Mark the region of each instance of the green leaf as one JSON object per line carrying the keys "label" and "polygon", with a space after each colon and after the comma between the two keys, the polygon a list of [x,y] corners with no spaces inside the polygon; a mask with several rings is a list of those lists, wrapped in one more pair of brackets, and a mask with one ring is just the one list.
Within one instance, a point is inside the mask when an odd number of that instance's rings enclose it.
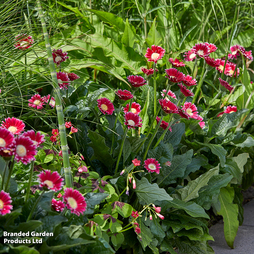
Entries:
{"label": "green leaf", "polygon": [[168,201],[172,200],[172,197],[164,190],[166,189],[159,188],[159,187],[156,183],[152,184],[151,185],[145,177],[143,177],[139,182],[137,179],[137,186],[135,190],[136,193],[140,201],[146,204],[155,203],[155,201],[157,201],[168,200]]}
{"label": "green leaf", "polygon": [[88,193],[88,195],[87,193],[85,197],[87,205],[87,206],[86,210],[84,214],[87,215],[93,214],[94,213],[94,209],[96,205],[100,204],[102,200],[103,200],[110,194],[104,193]]}
{"label": "green leaf", "polygon": [[130,217],[131,214],[133,210],[132,206],[126,203],[123,203],[125,204],[121,207],[120,208],[117,204],[115,207],[116,211],[123,217],[126,218]]}
{"label": "green leaf", "polygon": [[149,158],[156,158],[160,163],[162,166],[165,162],[169,161],[172,161],[173,152],[173,148],[171,144],[168,143],[166,144],[162,142],[160,142],[158,146],[154,149],[153,150],[149,150],[148,155]]}
{"label": "green leaf", "polygon": [[149,117],[148,110],[150,102],[150,87],[148,87],[147,92],[147,94],[144,107],[143,108],[140,113],[140,117],[142,118],[142,126],[140,130],[140,133],[144,134],[145,130],[148,125],[149,121]]}
{"label": "green leaf", "polygon": [[11,245],[9,245],[10,250],[11,249],[10,253],[17,254],[40,254],[40,252],[39,252],[35,249],[34,248],[30,248],[27,246],[22,246],[14,247]]}
{"label": "green leaf", "polygon": [[146,39],[146,41],[149,47],[151,47],[153,45],[160,45],[161,41],[162,41],[162,37],[158,31],[157,32],[156,25],[156,19],[154,19],[153,23],[148,33],[148,35]]}
{"label": "green leaf", "polygon": [[127,162],[126,161],[129,157],[132,151],[130,141],[127,139],[125,139],[123,149],[123,163]]}
{"label": "green leaf", "polygon": [[177,146],[180,143],[182,136],[185,132],[185,125],[184,123],[180,123],[172,126],[172,132],[168,131],[165,136],[164,138],[164,142],[167,143],[167,142],[171,143],[173,147]]}
{"label": "green leaf", "polygon": [[189,238],[190,240],[195,241],[203,241],[214,240],[212,236],[207,233],[199,233],[201,232],[197,229],[194,229],[190,230],[181,230],[178,234],[177,232],[177,236],[182,237],[180,236],[185,236]]}
{"label": "green leaf", "polygon": [[223,172],[231,174],[235,179],[236,181],[237,179],[237,183],[241,184],[242,178],[242,174],[240,170],[240,169],[235,161],[231,158],[227,158],[225,166],[220,170],[223,171]]}
{"label": "green leaf", "polygon": [[235,45],[238,44],[244,47],[250,47],[253,41],[254,37],[253,31],[252,29],[248,29],[241,33],[233,40],[231,45]]}
{"label": "green leaf", "polygon": [[129,24],[128,19],[126,19],[125,28],[124,32],[122,36],[121,42],[127,46],[129,47],[133,47],[136,37],[135,33],[134,33]]}
{"label": "green leaf", "polygon": [[207,185],[207,184],[211,177],[218,174],[219,172],[219,171],[218,167],[211,169],[207,172],[201,175],[197,178],[196,179],[189,182],[188,183],[184,188],[178,190],[178,192],[181,196],[181,199],[186,202],[199,196],[199,191],[203,186]]}
{"label": "green leaf", "polygon": [[187,166],[191,163],[193,152],[193,150],[190,150],[185,153],[186,154],[178,155],[174,156],[170,167],[166,169],[162,168],[158,178],[159,185],[163,183],[165,185],[167,185],[175,182],[176,178],[180,177],[180,178],[184,176],[184,173]]}
{"label": "green leaf", "polygon": [[162,244],[160,246],[160,250],[163,252],[167,252],[167,251],[171,253],[169,254],[177,254],[173,248],[167,240],[163,240]]}
{"label": "green leaf", "polygon": [[121,245],[124,241],[124,235],[121,233],[117,233],[119,234],[115,234],[111,236],[111,240],[114,246],[116,246]]}
{"label": "green leaf", "polygon": [[47,155],[44,159],[44,163],[47,163],[53,160],[54,156],[53,154],[51,154]]}
{"label": "green leaf", "polygon": [[111,254],[115,253],[115,252],[106,240],[102,238],[98,238],[94,244],[90,244],[87,246],[85,246],[84,251],[83,253],[96,254]]}
{"label": "green leaf", "polygon": [[140,245],[141,244],[144,251],[145,251],[145,249],[153,240],[152,241],[153,235],[148,227],[145,226],[143,222],[139,219],[138,224],[139,222],[139,226],[141,230],[141,233],[140,234],[142,238],[142,241],[140,241]]}
{"label": "green leaf", "polygon": [[241,173],[245,172],[244,171],[244,165],[246,164],[249,157],[249,154],[247,153],[244,153],[240,154],[236,157],[232,157],[232,160],[236,162]]}
{"label": "green leaf", "polygon": [[13,232],[18,232],[22,231],[23,232],[32,231],[42,225],[42,222],[38,220],[29,220],[31,221],[19,223],[18,226],[13,226]]}
{"label": "green leaf", "polygon": [[191,173],[195,172],[200,169],[201,166],[207,166],[209,164],[208,161],[207,157],[206,157],[203,155],[199,155],[194,158],[193,158],[191,163],[187,166],[184,177],[185,178]]}
{"label": "green leaf", "polygon": [[221,208],[218,214],[223,216],[224,226],[224,235],[227,243],[229,247],[234,248],[234,240],[236,236],[238,229],[239,225],[238,216],[238,206],[235,204],[233,204],[234,194],[234,189],[231,187],[225,187],[227,188],[222,188],[219,197]]}

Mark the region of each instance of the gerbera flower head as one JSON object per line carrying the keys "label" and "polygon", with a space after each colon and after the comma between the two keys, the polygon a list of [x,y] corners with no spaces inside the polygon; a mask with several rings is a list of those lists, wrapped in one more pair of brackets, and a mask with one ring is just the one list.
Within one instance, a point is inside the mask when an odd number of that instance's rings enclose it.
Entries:
{"label": "gerbera flower head", "polygon": [[219,65],[218,61],[213,58],[208,57],[210,56],[205,56],[204,58],[206,62],[209,66],[216,67],[220,66]]}
{"label": "gerbera flower head", "polygon": [[224,113],[229,114],[230,113],[237,112],[237,107],[235,106],[228,106],[225,110],[217,115],[217,117],[221,117]]}
{"label": "gerbera flower head", "polygon": [[231,59],[235,59],[233,58],[237,59],[237,56],[240,56],[239,51],[240,47],[242,46],[239,45],[235,45],[230,47],[231,54],[228,54],[228,58]]}
{"label": "gerbera flower head", "polygon": [[197,83],[196,79],[193,79],[192,76],[189,75],[185,76],[184,74],[184,77],[182,81],[185,85],[190,86],[196,85]]}
{"label": "gerbera flower head", "polygon": [[70,81],[72,81],[76,80],[80,78],[77,74],[73,73],[68,73],[68,78],[69,76]]}
{"label": "gerbera flower head", "polygon": [[188,97],[189,96],[194,96],[194,93],[193,93],[189,90],[183,85],[181,83],[177,85],[179,86],[181,91],[184,95],[184,96]]}
{"label": "gerbera flower head", "polygon": [[172,82],[177,83],[182,81],[184,77],[184,74],[176,69],[174,68],[169,68],[171,69],[167,69],[165,70],[168,76],[165,76]]}
{"label": "gerbera flower head", "polygon": [[134,112],[126,112],[124,116],[125,120],[125,124],[128,128],[128,129],[132,128],[134,129],[136,127],[142,127],[142,120],[138,115],[133,113]]}
{"label": "gerbera flower head", "polygon": [[20,120],[16,118],[12,117],[13,118],[8,118],[3,121],[1,126],[6,129],[8,129],[11,133],[19,135],[17,134],[19,134],[24,130],[25,126],[25,124]]}
{"label": "gerbera flower head", "polygon": [[155,172],[158,174],[160,173],[160,167],[161,169],[159,162],[155,160],[157,159],[152,158],[148,158],[148,159],[144,161],[144,166],[148,171],[152,173]]}
{"label": "gerbera flower head", "polygon": [[184,63],[179,61],[179,59],[175,59],[175,61],[173,58],[169,58],[169,62],[171,63],[173,67],[183,67],[186,65]]}
{"label": "gerbera flower head", "polygon": [[4,215],[8,213],[10,213],[13,208],[13,206],[9,204],[13,203],[12,202],[10,195],[2,190],[0,193],[0,215]]}
{"label": "gerbera flower head", "polygon": [[101,98],[97,100],[97,104],[99,108],[99,109],[104,115],[107,114],[112,115],[114,111],[114,106],[112,102],[108,99],[104,97],[102,98]]}
{"label": "gerbera flower head", "polygon": [[209,51],[208,52],[209,54],[216,51],[217,49],[216,45],[215,45],[211,43],[206,43],[208,42],[204,43],[208,46]]}
{"label": "gerbera flower head", "polygon": [[14,140],[14,136],[11,132],[4,128],[0,128],[0,151],[5,150],[9,148],[13,145]]}
{"label": "gerbera flower head", "polygon": [[192,49],[189,51],[184,53],[184,60],[187,61],[193,61],[196,57],[197,54],[196,54],[194,49]]}
{"label": "gerbera flower head", "polygon": [[[138,115],[141,111],[141,105],[135,102],[134,101],[131,105],[130,113],[131,112]],[[124,109],[124,113],[125,113],[129,112],[129,105],[128,103]]]}
{"label": "gerbera flower head", "polygon": [[44,104],[44,100],[39,94],[35,94],[35,95],[31,97],[32,98],[27,101],[29,101],[28,106],[31,107],[38,109],[42,109]]}
{"label": "gerbera flower head", "polygon": [[[239,76],[240,70],[236,67],[236,64],[229,62],[228,61],[225,67],[225,75],[232,77],[234,74],[234,77]],[[237,70],[235,69],[237,68]],[[236,70],[236,73],[235,71]]]}
{"label": "gerbera flower head", "polygon": [[73,190],[72,188],[66,188],[65,191],[63,198],[67,208],[71,210],[71,213],[73,213],[79,216],[79,215],[84,213],[87,205],[85,199],[81,193],[77,190]]}
{"label": "gerbera flower head", "polygon": [[157,63],[157,61],[163,57],[165,53],[165,51],[162,47],[153,45],[152,44],[151,48],[152,49],[148,48],[147,49],[145,56],[149,62],[152,62]]}
{"label": "gerbera flower head", "polygon": [[159,102],[164,112],[168,114],[173,113],[178,113],[178,108],[175,104],[168,100],[164,99],[160,99]]}
{"label": "gerbera flower head", "polygon": [[21,135],[15,139],[15,146],[14,155],[15,159],[18,163],[20,161],[24,164],[30,163],[30,162],[35,160],[35,156],[37,153],[36,147],[31,139],[28,137]]}
{"label": "gerbera flower head", "polygon": [[55,102],[55,98],[50,96],[50,94],[46,95],[48,96],[45,96],[42,98],[45,103],[49,103],[49,105],[53,108],[54,108],[56,103]]}
{"label": "gerbera flower head", "polygon": [[30,48],[34,42],[34,39],[33,41],[32,36],[28,36],[27,34],[20,34],[16,36],[15,37],[15,41],[16,39],[15,45],[14,43],[15,48],[24,50]]}
{"label": "gerbera flower head", "polygon": [[208,55],[209,53],[209,47],[204,43],[199,43],[201,44],[196,44],[193,48],[194,52],[200,57],[202,58],[203,57]]}
{"label": "gerbera flower head", "polygon": [[57,200],[53,198],[51,202],[52,208],[54,210],[58,212],[62,212],[64,210],[65,206],[65,204],[61,201],[59,200],[58,202]]}
{"label": "gerbera flower head", "polygon": [[223,72],[225,61],[221,59],[216,59],[215,62],[216,60],[217,64],[216,70],[218,70],[221,74]]}
{"label": "gerbera flower head", "polygon": [[68,53],[67,52],[63,52],[62,49],[58,49],[56,50],[54,49],[52,53],[54,63],[56,63],[59,67],[60,63],[61,63],[65,61],[69,58],[67,55]]}
{"label": "gerbera flower head", "polygon": [[250,50],[251,51],[246,51],[244,47],[240,47],[240,50],[244,57],[252,61],[253,61],[252,51]]}
{"label": "gerbera flower head", "polygon": [[[169,96],[175,99],[176,99],[176,96],[170,89],[167,94]],[[163,89],[161,93],[161,96],[164,97],[166,92],[166,89]],[[168,100],[167,96],[164,98]]]}
{"label": "gerbera flower head", "polygon": [[199,117],[197,110],[197,107],[193,104],[190,102],[185,102],[183,107],[182,108],[183,111],[191,118],[198,119]]}
{"label": "gerbera flower head", "polygon": [[[154,69],[152,68],[148,69],[141,67],[141,71],[148,76],[151,75],[153,75],[154,71]],[[157,69],[156,70],[157,72]]]}
{"label": "gerbera flower head", "polygon": [[131,92],[127,90],[123,90],[119,89],[116,93],[117,96],[122,100],[126,101],[132,98],[133,98],[133,96]]}
{"label": "gerbera flower head", "polygon": [[227,90],[232,91],[234,88],[230,85],[229,84],[229,83],[225,81],[220,78],[218,78],[220,82],[220,84],[226,88]]}
{"label": "gerbera flower head", "polygon": [[146,80],[141,76],[137,76],[131,75],[127,77],[128,81],[130,82],[133,87],[138,87],[142,86],[146,84]]}
{"label": "gerbera flower head", "polygon": [[40,187],[44,187],[47,189],[53,190],[54,191],[58,191],[62,189],[63,183],[63,179],[59,174],[57,171],[52,172],[52,174],[50,170],[45,170],[45,172],[41,172],[38,176],[39,177]]}
{"label": "gerbera flower head", "polygon": [[[164,129],[165,130],[166,130],[169,124],[166,122],[162,120],[161,125],[160,123],[160,127]],[[159,124],[160,120],[160,119],[157,115],[156,120],[157,124]],[[172,128],[170,127],[169,128],[169,129],[172,133]]]}
{"label": "gerbera flower head", "polygon": [[37,147],[40,147],[38,146],[45,142],[44,135],[43,135],[39,132],[35,133],[35,131],[34,130],[30,130],[22,134],[22,136],[28,137],[32,140],[34,145]]}
{"label": "gerbera flower head", "polygon": [[59,71],[61,72],[57,72],[58,86],[59,84],[60,89],[68,89],[68,87],[70,84],[69,82],[70,80],[67,73],[63,72]]}

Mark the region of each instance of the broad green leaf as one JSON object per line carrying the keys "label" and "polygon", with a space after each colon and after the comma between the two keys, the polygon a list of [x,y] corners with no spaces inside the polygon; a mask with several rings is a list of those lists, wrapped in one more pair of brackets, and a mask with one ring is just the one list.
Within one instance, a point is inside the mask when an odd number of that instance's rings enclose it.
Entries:
{"label": "broad green leaf", "polygon": [[250,46],[253,41],[254,37],[253,30],[251,29],[249,29],[242,32],[232,41],[232,45],[236,45],[236,44],[240,45],[244,47],[250,47]]}
{"label": "broad green leaf", "polygon": [[212,236],[207,233],[200,233],[200,231],[196,229],[193,229],[189,230],[181,230],[178,234],[177,232],[177,236],[182,237],[180,236],[185,236],[189,238],[190,240],[195,241],[203,241],[214,240]]}
{"label": "broad green leaf", "polygon": [[123,149],[123,163],[127,162],[126,161],[129,157],[132,151],[130,141],[127,139],[125,139]]}
{"label": "broad green leaf", "polygon": [[123,203],[125,204],[121,207],[120,208],[117,204],[115,207],[116,211],[123,217],[126,218],[130,217],[131,214],[133,210],[132,206],[126,203]]}
{"label": "broad green leaf", "polygon": [[140,117],[142,118],[142,126],[140,130],[140,133],[144,134],[146,127],[148,126],[149,120],[148,110],[150,102],[150,88],[147,89],[147,94],[144,107],[143,108],[140,113]]}
{"label": "broad green leaf", "polygon": [[168,131],[165,136],[164,138],[164,142],[167,143],[167,142],[171,143],[173,147],[177,146],[180,143],[182,136],[185,132],[185,125],[184,123],[180,123],[172,126],[172,132]]}
{"label": "broad green leaf", "polygon": [[208,161],[207,157],[206,157],[203,155],[199,155],[194,158],[193,158],[191,163],[187,166],[184,177],[185,178],[191,173],[195,172],[200,169],[201,166],[206,166],[208,165]]}
{"label": "broad green leaf", "polygon": [[162,38],[159,32],[157,31],[156,26],[156,20],[155,18],[150,29],[148,33],[148,35],[146,39],[146,41],[149,47],[151,47],[153,45],[160,45],[160,44],[162,40]]}
{"label": "broad green leaf", "polygon": [[137,179],[137,186],[135,190],[136,193],[140,201],[146,204],[155,203],[155,201],[161,201],[165,200],[169,201],[173,199],[172,198],[165,190],[166,189],[159,188],[159,187],[156,183],[152,184],[151,185],[145,177],[143,177],[139,182]]}
{"label": "broad green leaf", "polygon": [[111,240],[114,246],[116,246],[121,245],[124,241],[124,235],[121,233],[117,233],[119,234],[115,234],[111,236]]}
{"label": "broad green leaf", "polygon": [[253,147],[254,145],[254,139],[250,136],[249,136],[241,143],[234,143],[234,139],[232,142],[235,146],[243,148],[246,147]]}
{"label": "broad green leaf", "polygon": [[17,226],[13,228],[13,233],[14,231],[17,232],[21,231],[23,232],[32,231],[42,225],[42,222],[38,220],[29,220],[31,221],[19,223],[18,226]]}
{"label": "broad green leaf", "polygon": [[211,169],[207,172],[201,175],[197,178],[196,179],[189,182],[188,183],[184,188],[178,190],[178,193],[180,193],[181,197],[182,200],[186,202],[199,196],[199,190],[207,184],[211,177],[218,174],[219,172],[219,171],[218,167]]}
{"label": "broad green leaf", "polygon": [[11,245],[9,245],[10,250],[11,249],[10,253],[21,254],[39,254],[41,253],[36,250],[36,249],[28,247],[29,246],[22,245],[24,246],[19,246],[15,247]]}
{"label": "broad green leaf", "polygon": [[163,239],[165,237],[165,233],[161,226],[159,222],[160,219],[158,218],[154,218],[153,216],[153,220],[147,220],[144,222],[146,226],[148,226],[150,228],[151,232],[157,239],[159,238]]}
{"label": "broad green leaf", "polygon": [[219,197],[221,208],[218,214],[223,216],[224,226],[224,235],[227,243],[229,247],[234,248],[234,240],[236,236],[238,229],[239,225],[238,216],[238,207],[237,205],[232,203],[234,198],[234,190],[231,186],[226,188],[222,188]]}
{"label": "broad green leaf", "polygon": [[[222,169],[220,170],[226,173],[228,173],[232,175],[235,179],[234,179],[235,181],[233,182],[237,183],[241,184],[242,178],[242,174],[240,168],[239,168],[237,163],[231,158],[227,158],[226,163]],[[237,179],[237,182],[236,181]]]}
{"label": "broad green leaf", "polygon": [[128,19],[127,19],[125,23],[125,28],[124,32],[122,36],[121,42],[127,46],[129,47],[133,47],[136,37],[135,33],[134,33],[129,24]]}
{"label": "broad green leaf", "polygon": [[52,154],[47,155],[44,159],[44,163],[47,163],[53,160],[54,159],[54,155]]}
{"label": "broad green leaf", "polygon": [[232,157],[232,160],[236,162],[241,173],[245,172],[244,171],[244,165],[246,164],[249,157],[249,154],[247,153],[244,153],[240,154],[236,157]]}
{"label": "broad green leaf", "polygon": [[101,238],[98,238],[94,244],[89,244],[88,246],[84,246],[83,251],[84,249],[83,253],[96,254],[114,254],[115,252],[109,244],[105,239],[100,237]]}
{"label": "broad green leaf", "polygon": [[101,203],[101,201],[102,201],[106,198],[107,198],[109,194],[105,193],[88,193],[88,195],[87,193],[85,197],[87,205],[87,206],[86,210],[84,214],[87,215],[93,214],[95,206]]}
{"label": "broad green leaf", "polygon": [[153,240],[153,235],[148,227],[145,226],[143,222],[139,219],[138,221],[140,229],[141,229],[141,234],[140,234],[142,238],[142,241],[140,241],[140,245],[141,244],[144,251],[145,251],[145,249]]}
{"label": "broad green leaf", "polygon": [[164,252],[165,252],[169,251],[170,253],[171,254],[177,254],[173,248],[173,247],[168,241],[164,239],[161,245],[160,246],[160,250]]}
{"label": "broad green leaf", "polygon": [[[159,161],[161,165],[165,165],[163,164],[168,161],[172,161],[173,152],[173,148],[171,144],[169,143],[166,144],[162,142],[160,142],[158,146],[154,149],[153,150],[149,150],[148,155],[149,158],[155,158]],[[168,168],[167,166],[166,171]]]}

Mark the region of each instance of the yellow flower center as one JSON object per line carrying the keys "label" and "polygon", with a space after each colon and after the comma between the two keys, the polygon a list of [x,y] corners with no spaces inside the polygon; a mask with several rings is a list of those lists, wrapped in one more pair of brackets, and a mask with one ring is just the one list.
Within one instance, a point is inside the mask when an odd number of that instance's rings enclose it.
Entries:
{"label": "yellow flower center", "polygon": [[45,183],[43,184],[46,184],[49,188],[53,188],[53,186],[54,186],[52,181],[48,180],[47,180],[43,182]]}
{"label": "yellow flower center", "polygon": [[192,109],[191,108],[187,108],[186,111],[186,113],[190,116],[194,115],[193,114]]}
{"label": "yellow flower center", "polygon": [[50,100],[49,104],[50,103],[54,108],[55,104],[55,101],[54,100]]}
{"label": "yellow flower center", "polygon": [[10,126],[8,129],[11,133],[15,134],[17,132],[17,128],[15,126]]}
{"label": "yellow flower center", "polygon": [[197,54],[193,53],[188,57],[191,59],[193,59],[196,55]]}
{"label": "yellow flower center", "polygon": [[151,56],[152,61],[153,60],[157,60],[159,57],[159,53],[153,53]]}
{"label": "yellow flower center", "polygon": [[71,207],[71,208],[76,209],[77,207],[77,203],[75,199],[71,197],[70,197],[68,198],[67,199],[67,200],[69,204]]}
{"label": "yellow flower center", "polygon": [[229,72],[229,74],[233,75],[234,74],[234,70],[231,69]]}
{"label": "yellow flower center", "polygon": [[23,47],[28,45],[28,42],[26,41],[22,41],[21,43],[20,41],[20,46],[22,46]]}
{"label": "yellow flower center", "polygon": [[174,76],[169,76],[169,78],[173,79],[174,78],[176,77]]}
{"label": "yellow flower center", "polygon": [[55,59],[56,62],[58,62],[62,60],[63,59],[59,56],[58,55]]}
{"label": "yellow flower center", "polygon": [[137,110],[135,108],[131,108],[131,112],[135,114],[136,114]]}
{"label": "yellow flower center", "polygon": [[132,120],[128,120],[128,125],[133,126],[135,126],[135,122]]}
{"label": "yellow flower center", "polygon": [[152,163],[148,165],[148,168],[153,171],[156,170],[156,165]]}
{"label": "yellow flower center", "polygon": [[231,111],[229,112],[230,114],[234,112],[235,111]]}
{"label": "yellow flower center", "polygon": [[205,55],[204,54],[204,51],[202,50],[198,50],[197,53],[201,56]]}
{"label": "yellow flower center", "polygon": [[23,157],[27,154],[27,150],[26,150],[25,146],[21,145],[18,145],[16,149],[16,153],[20,156]]}
{"label": "yellow flower center", "polygon": [[108,110],[108,106],[104,104],[102,104],[101,107],[103,111],[107,111]]}
{"label": "yellow flower center", "polygon": [[3,201],[1,199],[0,201],[0,210],[3,209],[4,205]]}
{"label": "yellow flower center", "polygon": [[39,100],[35,100],[33,103],[33,104],[38,105],[42,104],[41,103],[41,101]]}
{"label": "yellow flower center", "polygon": [[218,69],[222,71],[223,71],[224,66],[223,65],[219,65],[221,66],[218,66]]}
{"label": "yellow flower center", "polygon": [[237,54],[237,50],[235,51],[234,52],[233,50],[232,55],[236,55]]}
{"label": "yellow flower center", "polygon": [[2,138],[0,138],[0,147],[5,147],[6,145],[6,141]]}

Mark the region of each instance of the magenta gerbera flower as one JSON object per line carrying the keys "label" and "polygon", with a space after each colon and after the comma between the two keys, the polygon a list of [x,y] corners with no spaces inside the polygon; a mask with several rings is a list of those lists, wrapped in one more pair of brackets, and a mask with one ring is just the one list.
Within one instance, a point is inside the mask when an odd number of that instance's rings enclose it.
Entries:
{"label": "magenta gerbera flower", "polygon": [[0,193],[0,215],[4,215],[8,213],[10,213],[13,208],[13,206],[9,204],[13,203],[12,202],[10,195],[2,190]]}
{"label": "magenta gerbera flower", "polygon": [[220,82],[220,84],[226,88],[227,90],[232,91],[234,88],[230,85],[229,84],[229,83],[225,81],[220,78],[218,78]]}
{"label": "magenta gerbera flower", "polygon": [[[148,69],[141,67],[141,71],[148,76],[151,75],[153,75],[154,71],[154,69],[152,68]],[[157,69],[156,70],[157,72]]]}
{"label": "magenta gerbera flower", "polygon": [[116,91],[116,95],[122,100],[126,101],[132,98],[133,98],[133,96],[131,92],[127,90],[123,90],[119,89],[120,90]]}
{"label": "magenta gerbera flower", "polygon": [[240,49],[239,49],[241,53],[242,53],[244,57],[252,61],[253,61],[252,51],[250,50],[251,51],[246,51],[244,47],[240,47]]}
{"label": "magenta gerbera flower", "polygon": [[214,67],[218,67],[219,65],[218,61],[213,58],[211,58],[208,56],[207,56],[203,58],[205,59],[205,60],[208,65]]}
{"label": "magenta gerbera flower", "polygon": [[19,134],[24,130],[25,126],[25,124],[20,120],[16,118],[12,117],[13,118],[8,118],[3,121],[1,126],[6,129],[8,129],[11,133],[15,134]]}
{"label": "magenta gerbera flower", "polygon": [[241,55],[239,54],[239,50],[241,46],[239,45],[235,45],[230,47],[231,54],[228,54],[228,58],[231,59],[235,59],[233,58],[237,59],[237,56]]}
{"label": "magenta gerbera flower", "polygon": [[36,147],[31,139],[22,135],[22,136],[17,137],[15,140],[15,146],[14,155],[15,159],[18,163],[20,161],[24,164],[30,163],[30,162],[35,160],[35,156],[37,153]]}
{"label": "magenta gerbera flower", "polygon": [[[134,101],[131,105],[130,113],[131,112],[138,115],[141,111],[141,105],[135,102]],[[124,109],[124,113],[125,113],[129,112],[129,105],[128,103]]]}
{"label": "magenta gerbera flower", "polygon": [[112,115],[114,110],[114,106],[112,102],[108,99],[104,97],[102,98],[101,98],[97,100],[97,104],[99,108],[99,109],[104,115],[107,114]]}
{"label": "magenta gerbera flower", "polygon": [[128,128],[128,129],[132,128],[134,129],[136,127],[142,127],[142,120],[138,115],[131,112],[127,112],[124,116],[125,120],[125,124]]}
{"label": "magenta gerbera flower", "polygon": [[42,109],[44,104],[44,100],[39,94],[35,94],[35,95],[31,97],[32,98],[27,101],[29,101],[28,106],[31,107],[38,109]]}
{"label": "magenta gerbera flower", "polygon": [[190,51],[184,53],[184,60],[187,61],[193,61],[195,59],[197,54],[196,55],[195,50],[191,49]]}
{"label": "magenta gerbera flower", "polygon": [[199,43],[201,44],[196,44],[193,48],[194,52],[200,57],[203,57],[208,55],[209,53],[209,47],[204,43]]}
{"label": "magenta gerbera flower", "polygon": [[206,41],[205,45],[207,45],[209,50],[208,51],[209,54],[216,51],[217,49],[216,45],[215,45],[211,43],[207,43]]}
{"label": "magenta gerbera flower", "polygon": [[[160,125],[160,127],[164,129],[165,130],[166,130],[169,124],[167,122],[163,121],[162,121]],[[159,124],[160,120],[160,119],[157,115],[156,120],[157,124]],[[169,127],[169,130],[172,131],[172,129],[173,128]]]}
{"label": "magenta gerbera flower", "polygon": [[34,42],[34,39],[33,41],[32,36],[28,36],[27,34],[20,34],[15,37],[16,43],[14,44],[15,48],[24,50],[30,48]]}
{"label": "magenta gerbera flower", "polygon": [[177,83],[182,81],[184,77],[184,74],[176,69],[174,68],[169,68],[171,69],[166,69],[165,72],[166,72],[168,76],[165,76],[172,82]]}
{"label": "magenta gerbera flower", "polygon": [[22,136],[28,137],[32,140],[34,145],[37,147],[40,147],[38,146],[45,142],[44,135],[43,135],[39,132],[35,133],[35,131],[33,130],[29,130],[31,131],[28,131],[22,134]]}
{"label": "magenta gerbera flower", "polygon": [[71,82],[72,81],[79,79],[80,77],[74,73],[68,73],[68,76]]}
{"label": "magenta gerbera flower", "polygon": [[[236,66],[236,64],[229,62],[228,61],[225,67],[225,75],[232,77],[234,74],[234,77],[239,76],[240,71],[239,68],[237,68]],[[238,69],[236,70],[236,69],[236,68]],[[235,69],[236,71],[235,73]]]}
{"label": "magenta gerbera flower", "polygon": [[67,52],[63,52],[62,49],[58,49],[56,50],[54,49],[52,53],[54,63],[56,63],[59,67],[60,63],[61,63],[65,61],[69,58],[67,55],[68,53]]}
{"label": "magenta gerbera flower", "polygon": [[144,166],[148,171],[152,173],[155,172],[158,174],[160,173],[160,167],[161,169],[159,162],[155,160],[157,159],[152,158],[148,158],[148,159],[144,161]]}
{"label": "magenta gerbera flower", "polygon": [[217,117],[219,117],[223,115],[224,113],[229,114],[230,113],[237,112],[237,107],[235,106],[228,106],[225,110],[217,115]]}
{"label": "magenta gerbera flower", "polygon": [[186,97],[190,96],[194,96],[194,93],[193,93],[189,90],[183,85],[182,84],[178,84],[178,86],[179,86],[181,91]]}
{"label": "magenta gerbera flower", "polygon": [[53,198],[51,202],[52,208],[54,210],[58,212],[62,212],[64,210],[65,206],[65,204],[61,201],[59,200],[58,202],[57,200]]}
{"label": "magenta gerbera flower", "polygon": [[146,80],[141,76],[137,76],[131,75],[127,77],[128,81],[130,82],[133,87],[138,87],[142,86],[146,84]]}
{"label": "magenta gerbera flower", "polygon": [[173,58],[169,58],[169,62],[171,63],[173,67],[183,67],[186,65],[184,63],[179,61],[179,59],[175,59],[175,61]]}
{"label": "magenta gerbera flower", "polygon": [[216,71],[217,69],[221,74],[223,72],[225,61],[220,59],[216,59],[217,65],[219,66],[216,67]]}
{"label": "magenta gerbera flower", "polygon": [[184,74],[184,77],[182,81],[185,85],[190,86],[196,85],[197,83],[196,79],[193,79],[192,76],[189,75],[185,76]]}
{"label": "magenta gerbera flower", "polygon": [[52,174],[50,170],[45,170],[45,172],[41,172],[38,176],[40,184],[40,187],[46,187],[46,188],[54,191],[58,191],[62,189],[63,183],[63,179],[59,174],[57,171],[52,172]]}
{"label": "magenta gerbera flower", "polygon": [[169,114],[172,113],[178,113],[178,108],[175,104],[168,100],[164,99],[160,99],[159,102],[164,112]]}
{"label": "magenta gerbera flower", "polygon": [[193,104],[190,102],[185,102],[183,107],[182,108],[183,111],[191,118],[199,120],[200,118],[200,116],[198,114],[197,107]]}
{"label": "magenta gerbera flower", "polygon": [[149,62],[153,62],[157,63],[157,61],[163,57],[165,53],[165,51],[162,47],[158,46],[152,45],[151,49],[149,48],[148,47],[145,55],[145,56]]}
{"label": "magenta gerbera flower", "polygon": [[45,103],[49,103],[49,104],[53,109],[55,107],[56,101],[55,103],[55,98],[50,96],[50,94],[46,95],[48,96],[45,96],[42,98]]}
{"label": "magenta gerbera flower", "polygon": [[63,198],[66,203],[66,207],[71,210],[71,213],[73,213],[79,216],[81,212],[82,214],[85,212],[87,204],[86,203],[85,199],[80,192],[71,188],[66,188],[65,191]]}
{"label": "magenta gerbera flower", "polygon": [[9,148],[13,145],[14,140],[14,136],[11,132],[4,128],[0,128],[0,151],[5,150]]}
{"label": "magenta gerbera flower", "polygon": [[59,84],[60,89],[68,89],[68,87],[70,84],[69,82],[70,80],[67,73],[61,72],[57,72],[58,86]]}
{"label": "magenta gerbera flower", "polygon": [[[169,96],[175,99],[176,99],[176,96],[170,89],[167,94]],[[161,93],[161,96],[164,97],[166,92],[166,89],[163,89]],[[168,100],[167,96],[166,95],[165,99]]]}

